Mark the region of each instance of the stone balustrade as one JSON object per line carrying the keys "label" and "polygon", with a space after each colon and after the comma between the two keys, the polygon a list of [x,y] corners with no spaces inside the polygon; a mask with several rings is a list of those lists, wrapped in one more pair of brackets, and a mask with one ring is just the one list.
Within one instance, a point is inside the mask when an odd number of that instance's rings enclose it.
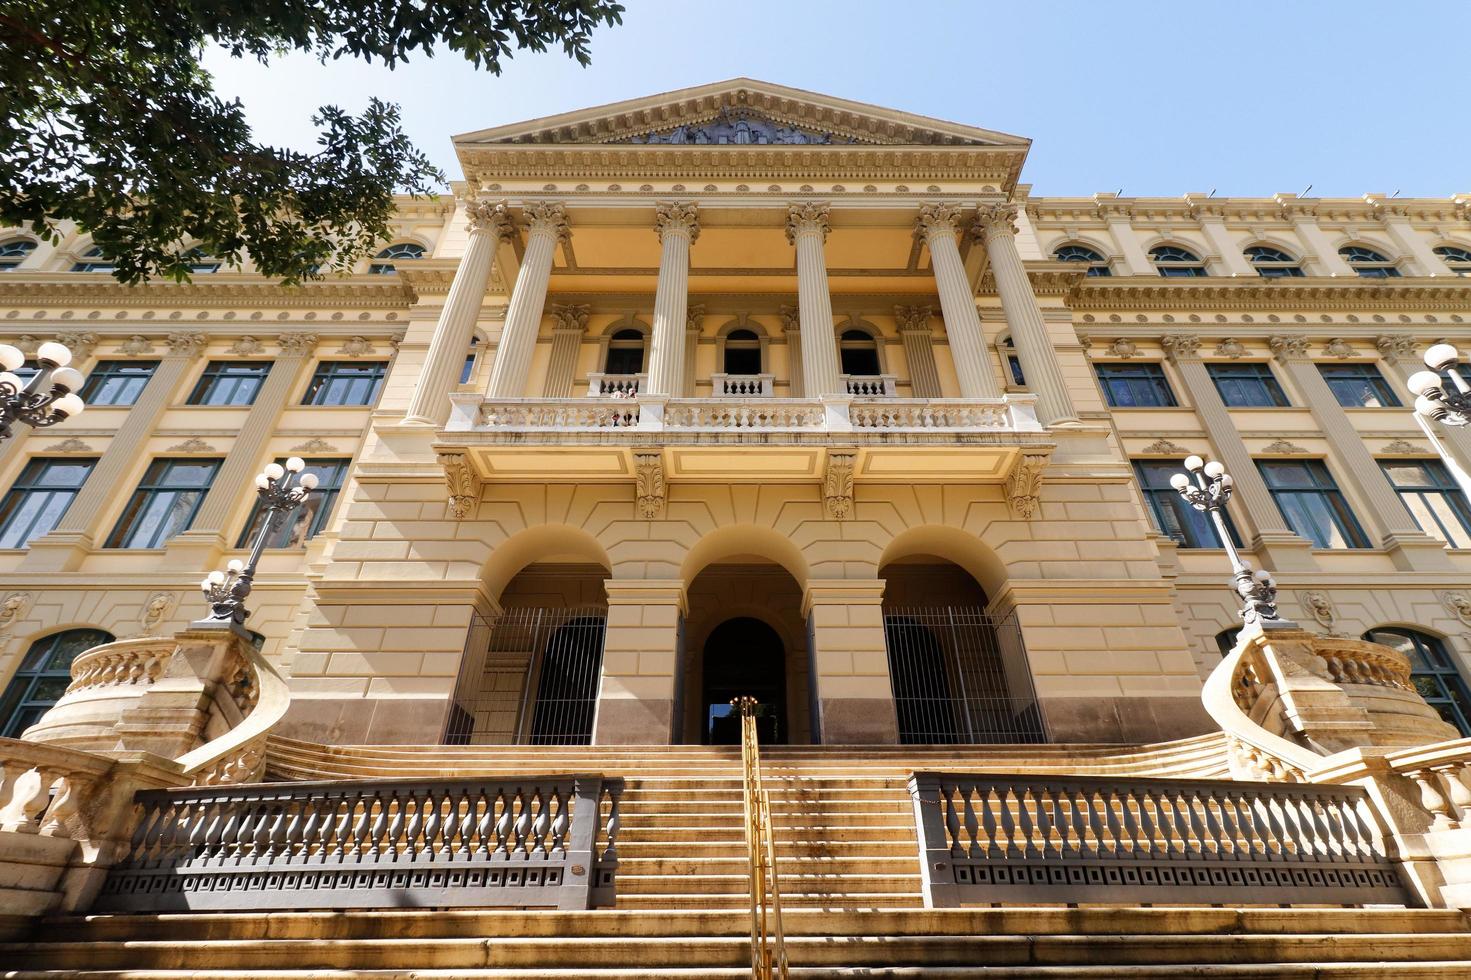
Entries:
{"label": "stone balustrade", "polygon": [[774,393],[774,375],[769,373],[746,375],[715,373],[712,377],[712,389],[716,397],[772,397]]}
{"label": "stone balustrade", "polygon": [[845,374],[840,377],[847,393],[856,397],[876,397],[891,398],[896,396],[897,376],[887,374],[874,376]]}
{"label": "stone balustrade", "polygon": [[589,375],[588,397],[632,397],[647,389],[648,374],[644,373],[628,375],[594,372]]}

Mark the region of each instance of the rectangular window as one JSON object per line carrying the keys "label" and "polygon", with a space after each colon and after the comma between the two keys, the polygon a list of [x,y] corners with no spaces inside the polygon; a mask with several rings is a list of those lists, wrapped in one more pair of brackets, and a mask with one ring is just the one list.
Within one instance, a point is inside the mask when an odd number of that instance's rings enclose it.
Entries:
{"label": "rectangular window", "polygon": [[1115,407],[1172,407],[1177,405],[1161,365],[1153,362],[1136,363],[1106,362],[1096,364],[1095,368],[1109,405]]}
{"label": "rectangular window", "polygon": [[366,406],[375,404],[382,386],[386,369],[386,362],[323,361],[319,363],[303,400],[303,405],[330,406]]}
{"label": "rectangular window", "polygon": [[1457,548],[1471,548],[1471,506],[1445,466],[1438,460],[1380,460],[1380,467],[1421,529]]}
{"label": "rectangular window", "polygon": [[100,361],[89,374],[79,395],[88,406],[130,406],[135,404],[158,365],[159,361],[121,360]]}
{"label": "rectangular window", "polygon": [[253,404],[272,366],[269,361],[212,361],[208,365],[193,390],[188,400],[189,405],[230,406],[247,406]]}
{"label": "rectangular window", "polygon": [[[1182,460],[1151,460],[1134,460],[1133,465],[1137,479],[1156,528],[1185,548],[1216,548],[1220,546],[1216,532],[1208,515],[1188,504],[1170,484],[1171,476],[1185,471]],[[1227,528],[1235,545],[1241,547],[1240,537],[1227,514]]]}
{"label": "rectangular window", "polygon": [[108,540],[106,548],[144,549],[158,548],[175,535],[188,529],[221,463],[219,459],[193,459],[162,458],[153,460]]}
{"label": "rectangular window", "polygon": [[1394,391],[1375,365],[1367,363],[1351,363],[1334,365],[1318,364],[1318,369],[1341,406],[1378,408],[1387,407],[1397,407],[1402,404]]}
{"label": "rectangular window", "polygon": [[[318,488],[308,496],[306,501],[280,519],[265,543],[267,548],[294,548],[302,545],[326,526],[346,478],[350,459],[307,459],[304,473],[314,473],[319,479]],[[237,543],[238,548],[251,547],[265,517],[258,497],[249,520]],[[285,458],[276,461],[284,466]]]}
{"label": "rectangular window", "polygon": [[1370,544],[1326,466],[1319,460],[1258,461],[1257,466],[1284,517],[1295,532],[1321,548],[1368,548]]}
{"label": "rectangular window", "polygon": [[96,461],[92,459],[34,458],[27,463],[16,482],[0,503],[0,548],[13,549],[26,547],[31,540],[51,531],[61,519],[85,482]]}
{"label": "rectangular window", "polygon": [[1224,404],[1229,407],[1285,407],[1290,403],[1268,364],[1263,362],[1208,363],[1207,369]]}

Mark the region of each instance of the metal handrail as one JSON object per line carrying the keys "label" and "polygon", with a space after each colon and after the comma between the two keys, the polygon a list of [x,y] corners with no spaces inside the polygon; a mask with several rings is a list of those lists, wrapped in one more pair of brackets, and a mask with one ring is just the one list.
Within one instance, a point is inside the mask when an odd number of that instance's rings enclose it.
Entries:
{"label": "metal handrail", "polygon": [[751,925],[751,957],[752,975],[755,980],[786,979],[789,975],[782,920],[782,906],[776,870],[775,848],[770,811],[769,797],[762,784],[755,709],[758,701],[744,695],[731,701],[741,716],[745,830],[750,873]]}

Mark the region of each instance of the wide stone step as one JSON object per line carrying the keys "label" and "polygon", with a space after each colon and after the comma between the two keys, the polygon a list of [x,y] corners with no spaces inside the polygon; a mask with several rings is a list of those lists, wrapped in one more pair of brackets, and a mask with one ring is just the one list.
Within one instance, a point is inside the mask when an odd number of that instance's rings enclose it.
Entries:
{"label": "wide stone step", "polygon": [[[784,887],[787,875],[880,873],[910,875],[918,888],[917,854],[894,857],[880,857],[869,855],[838,857],[814,855],[778,855],[776,865]],[[684,856],[665,856],[650,858],[621,857],[618,874],[620,881],[624,875],[663,875],[690,876],[712,874],[734,874],[745,876],[748,872],[748,859],[744,852],[737,855],[706,857]]]}
{"label": "wide stone step", "polygon": [[[792,894],[782,891],[783,908],[789,912],[795,909],[817,909],[846,911],[869,910],[917,909],[923,908],[923,897],[917,890],[911,893],[874,893],[846,892],[839,894],[810,893]],[[615,902],[616,910],[657,910],[662,913],[671,910],[742,910],[749,916],[749,893],[716,894],[650,893],[641,895],[621,894]],[[749,917],[746,930],[749,936]]]}
{"label": "wide stone step", "polygon": [[[849,891],[880,893],[903,892],[918,892],[920,887],[918,873],[912,872],[891,874],[853,873],[780,873],[779,884],[783,897],[802,893],[843,894]],[[617,879],[617,892],[619,896],[652,893],[684,893],[708,895],[725,894],[748,894],[751,879],[743,866],[738,873],[708,873],[669,875],[660,874],[642,875],[625,873],[620,869]]]}
{"label": "wide stone step", "polygon": [[[898,857],[913,861],[917,859],[917,845],[912,836],[905,840],[868,840],[846,841],[815,840],[809,841],[778,840],[775,848],[779,857]],[[723,857],[736,856],[745,861],[746,842],[738,836],[717,840],[688,840],[675,845],[662,841],[634,841],[620,834],[618,851],[622,858],[643,857],[657,857],[673,854],[689,857]]]}
{"label": "wide stone step", "polygon": [[[14,967],[52,969],[272,969],[414,969],[431,963],[440,968],[583,968],[609,965],[660,967],[700,966],[735,967],[750,963],[748,937],[629,938],[518,937],[491,939],[276,940],[220,942],[152,941],[100,944],[55,943],[31,948],[0,947],[0,959]],[[785,943],[789,960],[794,966],[1039,966],[1294,962],[1371,962],[1456,961],[1471,956],[1471,936],[1453,934],[1226,936],[1127,935],[1121,936],[863,936],[836,943],[825,937],[793,936]]]}
{"label": "wide stone step", "polygon": [[[17,980],[185,980],[251,980],[266,977],[284,980],[560,980],[568,978],[564,970],[481,969],[363,970],[128,970],[114,971],[80,970],[7,972],[4,976]],[[1445,980],[1465,976],[1471,964],[1463,961],[1411,963],[1361,963],[1327,964],[1270,963],[1237,965],[1191,964],[1184,966],[1130,966],[1129,977],[1144,980],[1177,980],[1182,977],[1217,980]],[[800,978],[889,978],[893,980],[1085,980],[1119,980],[1118,967],[1047,966],[975,967],[819,967],[792,967],[790,976]],[[749,966],[725,968],[706,967],[649,969],[581,968],[576,975],[581,978],[615,980],[735,980],[751,976]]]}
{"label": "wide stone step", "polygon": [[[798,827],[777,823],[779,840],[796,841],[809,840],[818,842],[829,841],[888,840],[907,843],[917,848],[912,818],[907,825],[901,822],[879,824],[866,820],[862,823]],[[744,823],[732,821],[723,825],[712,823],[664,822],[622,827],[617,843],[634,842],[691,842],[705,840],[720,840],[743,839]]]}

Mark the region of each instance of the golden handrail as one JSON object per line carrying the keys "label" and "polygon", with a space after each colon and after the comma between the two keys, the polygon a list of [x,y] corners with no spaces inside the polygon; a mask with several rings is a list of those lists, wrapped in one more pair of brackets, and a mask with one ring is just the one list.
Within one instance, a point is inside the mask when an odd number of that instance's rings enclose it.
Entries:
{"label": "golden handrail", "polygon": [[752,975],[755,980],[785,979],[789,976],[782,921],[782,908],[776,870],[775,846],[770,813],[769,797],[762,784],[755,710],[758,701],[750,697],[738,697],[730,703],[741,715],[745,829],[750,875],[751,922],[751,957]]}

